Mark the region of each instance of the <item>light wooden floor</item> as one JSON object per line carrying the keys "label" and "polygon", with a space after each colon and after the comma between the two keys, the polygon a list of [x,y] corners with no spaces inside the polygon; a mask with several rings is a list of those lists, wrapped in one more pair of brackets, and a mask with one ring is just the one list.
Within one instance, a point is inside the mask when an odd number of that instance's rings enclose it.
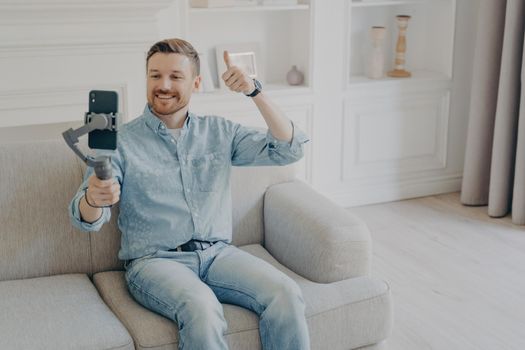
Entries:
{"label": "light wooden floor", "polygon": [[369,206],[351,208],[347,209],[366,221],[371,231],[373,243],[372,275],[390,282],[394,304],[394,329],[388,343],[389,350],[521,350],[525,349],[525,227],[512,225],[510,218],[493,219],[486,216],[486,207],[463,207],[459,201],[459,193],[449,194]]}

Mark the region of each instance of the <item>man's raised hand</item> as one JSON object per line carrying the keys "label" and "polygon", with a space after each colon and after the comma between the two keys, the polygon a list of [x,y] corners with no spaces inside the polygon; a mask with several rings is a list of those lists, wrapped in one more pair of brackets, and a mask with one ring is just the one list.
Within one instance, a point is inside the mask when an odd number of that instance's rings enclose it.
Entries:
{"label": "man's raised hand", "polygon": [[227,70],[222,76],[226,86],[231,90],[237,92],[241,92],[247,95],[251,93],[255,89],[255,85],[252,79],[242,70],[238,67],[232,64],[228,51],[224,51],[224,61],[226,65]]}

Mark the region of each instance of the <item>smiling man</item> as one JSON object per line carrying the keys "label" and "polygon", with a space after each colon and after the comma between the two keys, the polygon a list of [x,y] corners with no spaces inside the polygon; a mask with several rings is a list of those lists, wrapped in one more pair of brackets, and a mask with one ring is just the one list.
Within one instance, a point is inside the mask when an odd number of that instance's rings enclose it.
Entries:
{"label": "smiling man", "polygon": [[119,134],[118,147],[112,157],[115,180],[98,180],[90,167],[84,180],[70,205],[70,215],[75,226],[86,231],[98,231],[111,217],[109,206],[120,201],[119,227],[122,233],[119,258],[125,261],[126,277],[129,291],[140,304],[176,322],[179,330],[179,349],[227,349],[224,334],[227,328],[221,303],[235,304],[255,312],[260,317],[260,337],[264,349],[309,349],[309,339],[301,291],[295,282],[269,264],[231,245],[232,225],[230,174],[232,166],[285,165],[299,160],[303,155],[302,144],[308,141],[305,135],[293,125],[263,93],[261,84],[230,63],[228,52],[223,53],[227,69],[222,78],[230,89],[253,99],[268,127],[266,134],[215,116],[198,116],[188,111],[192,93],[198,90],[201,81],[198,54],[188,42],[178,39],[169,39],[154,44],[147,54],[147,104],[141,116],[123,126]]}

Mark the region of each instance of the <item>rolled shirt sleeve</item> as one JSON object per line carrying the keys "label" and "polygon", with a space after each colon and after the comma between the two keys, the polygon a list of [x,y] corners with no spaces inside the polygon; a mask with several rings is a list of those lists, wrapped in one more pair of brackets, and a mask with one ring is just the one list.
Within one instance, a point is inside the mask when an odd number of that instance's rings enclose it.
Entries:
{"label": "rolled shirt sleeve", "polygon": [[87,181],[85,181],[80,188],[70,203],[69,208],[69,213],[71,222],[74,226],[80,230],[88,232],[93,231],[99,231],[105,222],[109,222],[111,215],[110,208],[102,208],[103,213],[99,219],[92,223],[85,222],[81,218],[80,211],[79,207],[80,201],[84,195],[84,192],[87,187]]}
{"label": "rolled shirt sleeve", "polygon": [[239,124],[235,124],[232,146],[232,165],[239,166],[259,166],[286,165],[300,160],[303,156],[303,144],[309,141],[308,137],[292,122],[292,137],[291,141],[277,140],[271,133],[269,129],[265,132],[258,129],[245,127]]}

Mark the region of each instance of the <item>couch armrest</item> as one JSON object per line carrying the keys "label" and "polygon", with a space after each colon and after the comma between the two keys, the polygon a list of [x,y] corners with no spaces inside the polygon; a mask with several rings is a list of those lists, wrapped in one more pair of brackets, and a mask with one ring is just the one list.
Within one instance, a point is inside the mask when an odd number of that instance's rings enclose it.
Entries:
{"label": "couch armrest", "polygon": [[369,271],[371,243],[369,231],[364,222],[359,219],[314,190],[306,184],[299,181],[294,181],[271,186],[265,193],[264,206],[265,248],[280,262],[295,272],[315,282],[322,283],[329,283],[358,276],[368,275]]}

